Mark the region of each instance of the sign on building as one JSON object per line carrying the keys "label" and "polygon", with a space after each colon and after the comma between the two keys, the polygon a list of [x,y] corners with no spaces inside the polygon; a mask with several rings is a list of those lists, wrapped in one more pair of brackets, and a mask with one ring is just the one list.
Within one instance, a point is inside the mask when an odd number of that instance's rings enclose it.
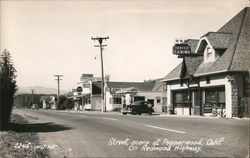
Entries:
{"label": "sign on building", "polygon": [[188,44],[184,43],[177,43],[179,44],[175,44],[173,47],[173,54],[180,55],[184,55],[191,54],[191,50]]}
{"label": "sign on building", "polygon": [[81,82],[83,80],[91,79],[95,76],[92,74],[82,74],[81,78]]}

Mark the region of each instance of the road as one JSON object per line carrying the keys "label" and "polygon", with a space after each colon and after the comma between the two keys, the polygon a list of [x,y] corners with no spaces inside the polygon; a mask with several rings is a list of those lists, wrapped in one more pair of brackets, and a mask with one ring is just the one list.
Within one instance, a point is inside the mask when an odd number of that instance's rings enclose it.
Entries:
{"label": "road", "polygon": [[184,157],[249,157],[249,119],[220,119],[212,118],[190,117],[162,116],[157,115],[153,116],[141,115],[142,116],[124,115],[113,113],[79,112],[68,112],[45,110],[14,109],[14,113],[16,113],[23,116],[33,124],[32,129],[24,132],[37,132],[41,140],[41,144],[52,145],[56,145],[58,148],[50,150],[52,157],[72,156],[73,157]]}

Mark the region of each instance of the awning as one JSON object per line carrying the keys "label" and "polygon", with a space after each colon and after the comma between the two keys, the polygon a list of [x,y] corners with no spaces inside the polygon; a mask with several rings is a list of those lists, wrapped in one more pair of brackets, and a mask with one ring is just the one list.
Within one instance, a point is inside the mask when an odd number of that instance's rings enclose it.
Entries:
{"label": "awning", "polygon": [[78,95],[74,95],[66,98],[69,98],[67,99],[76,98],[81,98],[88,95],[91,95],[91,93],[86,93],[84,94]]}

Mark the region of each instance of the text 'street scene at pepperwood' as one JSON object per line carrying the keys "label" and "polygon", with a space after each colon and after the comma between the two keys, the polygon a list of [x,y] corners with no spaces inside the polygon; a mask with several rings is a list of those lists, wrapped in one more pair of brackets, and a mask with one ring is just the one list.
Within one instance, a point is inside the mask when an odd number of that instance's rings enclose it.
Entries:
{"label": "text 'street scene at pepperwood'", "polygon": [[104,0],[90,1],[84,0],[74,1],[70,0],[64,1],[12,1],[2,0],[0,4],[0,136],[0,157],[185,157],[249,157],[250,82],[250,2],[246,0],[196,1],[181,0],[173,1],[150,0],[132,1],[126,0],[122,1]]}

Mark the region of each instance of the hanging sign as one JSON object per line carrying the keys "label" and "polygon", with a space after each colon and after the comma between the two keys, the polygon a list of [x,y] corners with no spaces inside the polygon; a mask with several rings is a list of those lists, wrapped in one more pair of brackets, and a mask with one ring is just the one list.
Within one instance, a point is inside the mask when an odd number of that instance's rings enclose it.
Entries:
{"label": "hanging sign", "polygon": [[181,44],[175,44],[173,47],[173,54],[180,55],[184,55],[191,54],[191,50],[188,44],[184,43],[179,43]]}

